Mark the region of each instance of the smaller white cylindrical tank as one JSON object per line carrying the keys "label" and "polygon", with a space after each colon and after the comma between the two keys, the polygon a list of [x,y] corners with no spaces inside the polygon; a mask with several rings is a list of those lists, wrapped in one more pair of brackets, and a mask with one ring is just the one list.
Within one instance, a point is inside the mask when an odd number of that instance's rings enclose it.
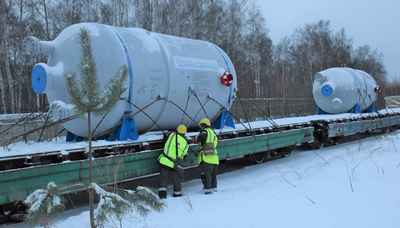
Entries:
{"label": "smaller white cylindrical tank", "polygon": [[349,68],[338,68],[332,68],[316,73],[314,77],[313,90],[313,95],[315,102],[319,109],[326,113],[333,114],[349,112],[364,112],[371,107],[377,98],[378,85],[371,75],[363,71]]}

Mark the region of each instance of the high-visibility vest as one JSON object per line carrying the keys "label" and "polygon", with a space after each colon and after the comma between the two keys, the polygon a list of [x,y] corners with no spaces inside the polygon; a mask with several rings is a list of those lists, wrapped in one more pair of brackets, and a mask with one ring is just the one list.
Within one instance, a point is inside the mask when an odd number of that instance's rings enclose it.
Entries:
{"label": "high-visibility vest", "polygon": [[189,148],[189,146],[186,140],[183,136],[178,134],[174,132],[169,135],[169,136],[164,146],[164,150],[162,154],[161,153],[158,159],[160,164],[161,164],[168,167],[173,168],[175,167],[175,162],[178,156],[178,159],[183,160],[186,155]]}
{"label": "high-visibility vest", "polygon": [[[206,142],[199,154],[198,157],[198,159],[199,163],[203,162],[205,163],[218,165],[219,163],[219,158],[217,148],[218,142],[218,138],[214,131],[210,128],[206,128],[207,136]],[[212,149],[213,151],[213,153],[208,153],[210,152],[205,153],[204,150],[209,150]]]}

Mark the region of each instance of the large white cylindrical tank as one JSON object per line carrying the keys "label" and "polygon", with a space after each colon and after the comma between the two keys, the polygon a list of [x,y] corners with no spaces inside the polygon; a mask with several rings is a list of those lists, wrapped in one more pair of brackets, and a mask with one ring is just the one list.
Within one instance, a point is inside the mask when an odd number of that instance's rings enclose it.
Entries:
{"label": "large white cylindrical tank", "polygon": [[367,73],[363,71],[349,68],[338,68],[332,68],[316,73],[314,77],[313,90],[313,94],[315,102],[319,109],[326,113],[335,114],[349,112],[363,112],[370,108],[377,99],[377,95],[378,87],[376,81]]}
{"label": "large white cylindrical tank", "polygon": [[[65,73],[75,74],[79,80],[81,69],[80,63],[82,55],[80,40],[80,32],[82,27],[88,30],[91,40],[92,54],[96,64],[96,70],[100,88],[104,89],[123,64],[128,67],[128,78],[125,83],[127,89],[122,98],[114,107],[104,120],[102,115],[95,115],[92,127],[96,127],[101,120],[101,123],[96,131],[96,135],[103,135],[119,125],[124,114],[130,113],[133,117],[139,131],[174,128],[180,123],[185,123],[190,126],[195,126],[195,122],[189,119],[197,121],[205,117],[216,118],[222,108],[230,109],[235,97],[237,87],[236,74],[233,64],[225,52],[217,46],[209,42],[166,35],[151,32],[137,28],[123,28],[93,23],[83,23],[73,25],[63,30],[54,41],[40,41],[33,38],[34,48],[48,55],[48,64],[40,63],[35,66],[32,73],[32,87],[36,93],[46,93],[50,104],[54,101],[62,101],[67,104],[72,103],[66,87]],[[67,130],[79,136],[87,137],[86,116],[65,123]],[[231,74],[230,83],[224,84],[220,77],[227,73]]]}

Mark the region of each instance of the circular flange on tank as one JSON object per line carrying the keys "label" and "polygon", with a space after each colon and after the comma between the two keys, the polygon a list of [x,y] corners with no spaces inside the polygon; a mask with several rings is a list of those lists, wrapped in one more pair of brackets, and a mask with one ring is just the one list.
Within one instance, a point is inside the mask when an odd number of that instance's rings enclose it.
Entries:
{"label": "circular flange on tank", "polygon": [[321,92],[324,96],[328,97],[332,95],[333,93],[333,89],[331,85],[327,84],[325,85],[321,88]]}
{"label": "circular flange on tank", "polygon": [[35,93],[40,94],[44,93],[46,89],[47,85],[47,74],[45,69],[43,65],[39,64],[38,64],[33,68],[31,77],[32,81],[32,89],[33,89]]}

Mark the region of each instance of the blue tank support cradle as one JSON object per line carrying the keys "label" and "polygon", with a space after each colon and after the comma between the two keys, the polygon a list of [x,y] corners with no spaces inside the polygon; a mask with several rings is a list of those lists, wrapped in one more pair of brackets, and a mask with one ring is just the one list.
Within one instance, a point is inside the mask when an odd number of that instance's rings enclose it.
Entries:
{"label": "blue tank support cradle", "polygon": [[231,114],[226,110],[224,111],[222,111],[219,116],[213,123],[213,128],[218,129],[222,129],[226,126],[233,128],[235,128],[235,125]]}
{"label": "blue tank support cradle", "polygon": [[68,131],[67,130],[66,138],[66,142],[79,142],[84,141],[84,138],[80,136],[78,136]]}
{"label": "blue tank support cradle", "polygon": [[351,113],[362,113],[361,106],[357,103],[350,112]]}
{"label": "blue tank support cradle", "polygon": [[368,113],[377,112],[378,110],[376,104],[377,103],[373,103],[366,111]]}
{"label": "blue tank support cradle", "polygon": [[133,118],[128,116],[124,116],[122,119],[122,121],[121,126],[117,128],[118,129],[114,132],[114,136],[113,139],[116,140],[137,140],[139,137],[138,131],[134,120]]}

